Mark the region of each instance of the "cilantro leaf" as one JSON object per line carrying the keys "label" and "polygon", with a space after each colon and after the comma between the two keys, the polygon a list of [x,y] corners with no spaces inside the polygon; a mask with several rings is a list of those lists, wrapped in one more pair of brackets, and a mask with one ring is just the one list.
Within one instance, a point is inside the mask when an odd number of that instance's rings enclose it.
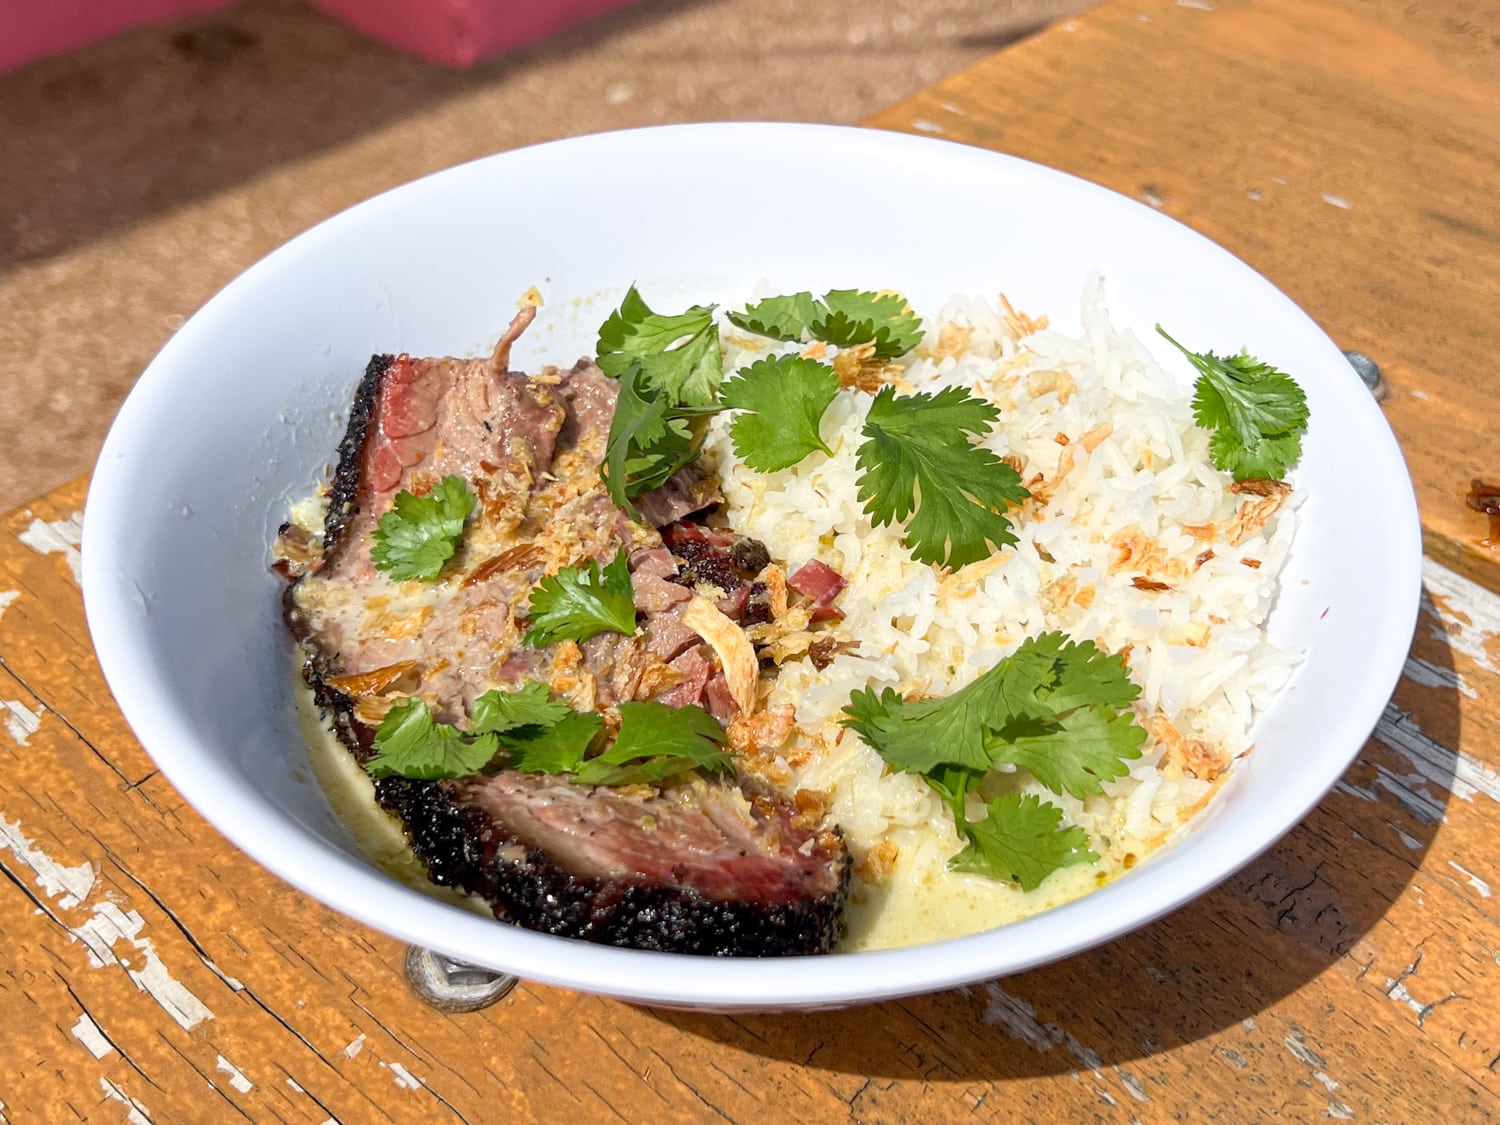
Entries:
{"label": "cilantro leaf", "polygon": [[375,754],[363,764],[367,772],[377,778],[397,776],[427,780],[463,776],[479,771],[493,758],[498,748],[498,739],[494,734],[466,735],[455,726],[436,722],[425,700],[413,697],[397,702],[384,717],[374,739]]}
{"label": "cilantro leaf", "polygon": [[392,508],[382,516],[372,534],[374,541],[371,554],[373,565],[397,581],[416,579],[430,581],[436,578],[445,563],[453,556],[478,500],[461,477],[450,475],[444,477],[427,495],[419,497],[406,490],[397,493]]}
{"label": "cilantro leaf", "polygon": [[799,341],[806,335],[842,347],[874,342],[877,357],[892,359],[911,351],[923,337],[922,322],[900,294],[849,290],[830,290],[820,299],[814,299],[808,291],[769,298],[751,305],[742,313],[728,313],[731,322],[748,331],[787,342]]}
{"label": "cilantro leaf", "polygon": [[1211,352],[1197,353],[1190,351],[1157,325],[1157,332],[1183,353],[1200,373],[1195,385],[1194,416],[1198,426],[1213,432],[1209,451],[1216,468],[1232,473],[1237,481],[1255,477],[1281,479],[1301,455],[1301,435],[1305,433],[1309,414],[1305,395],[1299,385],[1288,375],[1242,351],[1239,355],[1220,357]]}
{"label": "cilantro leaf", "polygon": [[586,752],[603,729],[603,718],[596,712],[575,712],[560,703],[566,714],[548,725],[530,725],[514,729],[502,736],[503,750],[507,753],[511,767],[525,772],[558,773],[577,773],[584,765]]}
{"label": "cilantro leaf", "polygon": [[1034,890],[1052,873],[1066,866],[1097,861],[1100,857],[1090,850],[1088,836],[1081,827],[1061,828],[1062,810],[1049,802],[1043,802],[1037,796],[1012,793],[988,802],[986,819],[967,824],[968,846],[951,861],[952,868],[1015,881],[1026,891]]}
{"label": "cilantro leaf", "polygon": [[810,325],[821,313],[820,305],[809,292],[803,291],[791,295],[771,297],[748,306],[743,313],[731,312],[727,314],[730,321],[737,326],[752,333],[787,342],[799,341]]}
{"label": "cilantro leaf", "polygon": [[597,364],[606,374],[618,377],[632,366],[639,366],[646,385],[663,391],[668,398],[698,405],[709,405],[723,376],[722,359],[712,306],[693,306],[678,316],[655,314],[632,285],[619,307],[600,327],[597,348]]}
{"label": "cilantro leaf", "polygon": [[833,452],[820,437],[819,422],[839,391],[839,379],[831,365],[796,356],[785,355],[761,359],[740,371],[722,386],[720,400],[723,407],[743,411],[732,420],[730,430],[736,454],[753,470],[770,473],[793,465],[817,449],[831,456]]}
{"label": "cilantro leaf", "polygon": [[661,390],[649,388],[639,366],[632,366],[621,373],[615,411],[611,422],[601,474],[611,498],[622,511],[637,516],[632,499],[662,486],[676,471],[698,458],[707,429],[696,420],[715,412],[718,408],[674,406]]}
{"label": "cilantro leaf", "polygon": [[537,648],[566,638],[582,642],[599,633],[611,631],[631,636],[636,630],[634,595],[625,552],[621,547],[613,560],[601,571],[597,560],[590,559],[583,566],[562,568],[556,574],[544,578],[531,592],[528,604],[531,623],[522,642]]}
{"label": "cilantro leaf", "polygon": [[534,682],[525,684],[516,690],[505,692],[495,689],[489,690],[478,697],[474,703],[471,727],[475,734],[489,733],[504,734],[520,728],[553,726],[572,712],[566,702],[549,700],[549,690],[546,684]]}
{"label": "cilantro leaf", "polygon": [[702,708],[691,705],[675,708],[656,702],[629,702],[619,706],[621,725],[613,745],[601,754],[585,762],[575,778],[576,783],[615,786],[657,782],[689,768],[721,773],[731,767],[729,756],[720,748],[726,738],[723,727]]}
{"label": "cilantro leaf", "polygon": [[1121,655],[1101,652],[1091,639],[1074,643],[1059,631],[1028,639],[1012,657],[1013,661],[1024,652],[1032,659],[1040,658],[1050,662],[1051,685],[1038,688],[1037,695],[1054,713],[1062,714],[1079,707],[1103,705],[1125,707],[1139,698],[1142,689],[1131,680]]}
{"label": "cilantro leaf", "polygon": [[878,697],[871,690],[859,689],[852,693],[840,724],[857,732],[894,770],[927,774],[946,764],[984,771],[992,764],[984,743],[985,726],[1000,710],[996,694],[1002,679],[997,666],[954,694],[946,697],[909,701],[887,686]]}
{"label": "cilantro leaf", "polygon": [[858,449],[859,496],[876,527],[911,517],[905,537],[915,559],[956,569],[988,556],[990,549],[1017,542],[1004,509],[1029,497],[1017,472],[990,450],[971,444],[968,435],[983,436],[999,416],[996,407],[961,388],[950,387],[931,395],[923,392],[897,398],[892,387],[883,387],[871,405],[863,431],[866,440]]}
{"label": "cilantro leaf", "polygon": [[831,290],[822,298],[820,314],[808,327],[815,338],[844,347],[874,341],[876,355],[883,358],[895,358],[911,350],[921,341],[923,334],[922,322],[900,294],[847,290]]}
{"label": "cilantro leaf", "polygon": [[965,687],[946,697],[908,701],[888,687],[877,697],[872,690],[853,691],[841,725],[854,730],[894,769],[921,774],[962,814],[962,791],[955,798],[953,769],[986,771],[996,765],[1011,764],[1028,769],[1048,788],[1080,797],[1100,791],[1101,782],[1128,773],[1124,761],[1138,758],[1145,735],[1126,708],[1140,694],[1118,655],[1101,653],[1092,642],[1074,643],[1057,631],[1032,638]]}
{"label": "cilantro leaf", "polygon": [[809,328],[814,338],[843,348],[873,341],[875,334],[875,323],[870,320],[860,321],[841,311],[831,311],[824,309],[819,317]]}
{"label": "cilantro leaf", "polygon": [[1010,763],[1029,770],[1046,788],[1080,798],[1101,792],[1101,782],[1127,775],[1126,759],[1138,759],[1146,734],[1127,711],[1119,711],[1107,706],[1080,707],[1052,721],[1030,718],[1003,726],[985,741],[994,763]]}
{"label": "cilantro leaf", "polygon": [[1283,479],[1287,470],[1301,458],[1301,435],[1293,433],[1262,438],[1252,446],[1243,445],[1234,432],[1227,430],[1214,431],[1210,439],[1210,455],[1216,467],[1234,475],[1236,480],[1256,478]]}

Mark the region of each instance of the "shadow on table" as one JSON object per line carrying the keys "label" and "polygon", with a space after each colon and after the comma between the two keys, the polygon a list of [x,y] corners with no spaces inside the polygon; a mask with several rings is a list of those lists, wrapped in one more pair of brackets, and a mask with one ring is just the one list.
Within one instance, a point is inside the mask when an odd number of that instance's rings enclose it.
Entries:
{"label": "shadow on table", "polygon": [[[436,66],[369,40],[298,0],[249,0],[229,10],[164,26],[144,27],[60,57],[43,60],[0,77],[0,268],[54,256],[74,246],[341,145],[451,98],[510,83],[513,116],[492,121],[493,135],[450,139],[446,151],[478,156],[520,144],[624,124],[643,124],[692,110],[695,100],[636,97],[624,84],[609,85],[608,75],[629,78],[662,64],[680,67],[701,56],[702,67],[690,70],[722,82],[757,83],[756,50],[784,55],[799,49],[780,41],[727,55],[720,38],[680,27],[659,47],[637,34],[673,17],[723,0],[641,0],[524,48],[461,71]],[[972,49],[1000,47],[1037,29],[999,4],[985,26],[952,43]],[[369,183],[380,189],[434,169],[433,157],[419,144],[403,157],[409,168],[361,169]],[[622,48],[605,59],[609,72],[558,78],[553,64],[614,41]],[[878,41],[846,48],[870,54],[872,67],[892,50],[916,50],[920,44],[891,32]],[[828,49],[838,17],[823,15],[820,35],[800,48],[810,54]]]}
{"label": "shadow on table", "polygon": [[[463,71],[437,66],[374,42],[298,0],[249,0],[223,12],[147,27],[0,75],[0,140],[5,156],[0,184],[0,266],[49,257],[96,237],[340,145],[447,98],[510,78],[538,64],[577,52],[709,0],[647,0],[558,34],[540,43]],[[390,180],[398,183],[428,169],[420,167]]]}
{"label": "shadow on table", "polygon": [[[1219,888],[1139,932],[1050,966],[965,989],[843,1012],[722,1017],[662,1011],[657,1016],[685,1031],[743,1050],[814,1067],[876,1078],[1001,1080],[1125,1064],[1208,1036],[1256,1016],[1347,957],[1405,890],[1429,849],[1450,796],[1454,757],[1445,768],[1425,757],[1420,771],[1391,747],[1416,731],[1445,747],[1458,745],[1458,692],[1403,682],[1380,724],[1381,742],[1371,741],[1334,789],[1290,835]],[[1425,615],[1412,653],[1423,658],[1434,681],[1452,670],[1452,654],[1435,616]]]}

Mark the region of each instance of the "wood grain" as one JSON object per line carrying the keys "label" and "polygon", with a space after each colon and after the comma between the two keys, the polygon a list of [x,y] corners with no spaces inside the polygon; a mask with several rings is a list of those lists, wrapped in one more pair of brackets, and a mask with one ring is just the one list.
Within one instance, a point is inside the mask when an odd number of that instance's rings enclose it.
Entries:
{"label": "wood grain", "polygon": [[1500,409],[1493,372],[1500,339],[1500,56],[1500,9],[1482,2],[1357,3],[1352,0],[1150,0],[1101,5],[910,99],[871,120],[877,127],[934,134],[1018,155],[1070,172],[1162,209],[1242,257],[1300,304],[1342,346],[1376,359],[1391,390],[1384,406],[1416,482],[1429,554],[1494,589],[1500,589],[1500,545],[1485,547],[1486,520],[1463,503],[1471,478],[1500,479]]}
{"label": "wood grain", "polygon": [[[524,983],[500,1006],[457,1018],[426,1009],[405,989],[401,945],[325,909],[255,866],[186,806],[133,739],[110,699],[90,650],[68,546],[84,496],[81,480],[0,519],[0,1029],[0,1121],[583,1122],[1256,1120],[1477,1121],[1500,1117],[1500,852],[1493,829],[1500,802],[1500,600],[1434,560],[1408,670],[1380,727],[1336,788],[1294,832],[1211,894],[1140,932],[1062,963],[968,989],[848,1012],[738,1017],[655,1011]],[[941,86],[879,120],[1007,148],[1159,200],[1163,206],[1261,266],[1348,345],[1377,356],[1394,386],[1390,412],[1417,479],[1434,556],[1490,576],[1443,488],[1487,457],[1482,350],[1495,288],[1495,137],[1493,48],[1478,5],[1296,5],[1274,0],[1204,9],[1157,2],[1106,6]],[[1382,179],[1368,175],[1372,152],[1402,155]],[[1421,219],[1419,178],[1439,186],[1426,208],[1451,219]]]}
{"label": "wood grain", "polygon": [[0,973],[0,1024],[16,1047],[0,1055],[0,1096],[7,1120],[138,1120],[375,1121],[756,1121],[771,1113],[809,1120],[1158,1120],[1265,1115],[1420,1121],[1440,1107],[1464,1121],[1500,1113],[1500,934],[1490,885],[1500,877],[1491,825],[1500,784],[1500,600],[1434,563],[1410,666],[1386,720],[1334,792],[1286,839],[1217,891],[1161,922],[1106,947],[1005,981],[853,1012],[736,1017],[660,1012],[525,984],[497,1008],[458,1018],[428,1010],[405,990],[399,944],[339,917],[253,866],[178,798],[120,724],[86,645],[80,598],[65,553],[24,546],[39,523],[67,527],[83,496],[80,481],[0,523],[0,594],[14,592],[0,618],[0,703],[9,719],[0,743],[1,935],[12,959]]}

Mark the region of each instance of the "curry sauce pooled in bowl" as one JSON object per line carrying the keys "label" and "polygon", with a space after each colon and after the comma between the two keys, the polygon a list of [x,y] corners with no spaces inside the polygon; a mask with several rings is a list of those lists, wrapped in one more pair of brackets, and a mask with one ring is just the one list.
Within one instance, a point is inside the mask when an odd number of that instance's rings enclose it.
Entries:
{"label": "curry sauce pooled in bowl", "polygon": [[510,347],[538,313],[527,304],[486,359],[374,357],[356,392],[331,486],[284,527],[277,546],[287,613],[316,702],[360,770],[318,770],[364,791],[331,795],[336,809],[372,799],[402,826],[409,855],[434,883],[472,895],[501,919],[548,933],[653,950],[743,957],[901,946],[988,929],[1078,896],[1135,864],[1204,806],[1248,744],[1252,722],[1288,680],[1297,655],[1267,643],[1265,627],[1294,530],[1297,495],[1283,478],[1298,459],[1308,410],[1296,382],[1249,356],[1184,351],[1198,378],[1191,393],[1136,338],[1113,329],[1091,279],[1076,340],[1000,303],[953,299],[927,324],[896,293],[847,290],[770,296],[722,316],[709,306],[660,315],[633,288],[600,329],[596,358],[526,376],[508,370]]}

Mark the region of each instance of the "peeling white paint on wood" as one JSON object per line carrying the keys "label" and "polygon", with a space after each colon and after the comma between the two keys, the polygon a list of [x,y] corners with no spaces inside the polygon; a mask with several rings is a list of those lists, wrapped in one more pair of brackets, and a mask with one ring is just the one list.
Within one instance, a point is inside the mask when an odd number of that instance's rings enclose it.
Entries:
{"label": "peeling white paint on wood", "polygon": [[27,746],[29,737],[38,731],[45,706],[39,703],[34,711],[19,700],[0,700],[0,710],[4,715],[5,728],[11,739],[18,745],[23,747]]}
{"label": "peeling white paint on wood", "polygon": [[206,957],[200,957],[204,965],[227,985],[232,991],[241,992],[245,990],[245,985],[237,979],[227,974],[217,966],[215,962]]}
{"label": "peeling white paint on wood", "polygon": [[1228,1048],[1221,1047],[1216,1050],[1233,1065],[1239,1069],[1246,1069],[1248,1066],[1248,1059],[1242,1054]]}
{"label": "peeling white paint on wood", "polygon": [[388,1063],[382,1062],[381,1066],[389,1068],[395,1077],[397,1085],[404,1089],[420,1089],[423,1085],[422,1081],[411,1074],[402,1064],[394,1062]]}
{"label": "peeling white paint on wood", "polygon": [[83,511],[74,511],[67,519],[52,521],[33,519],[28,528],[17,536],[20,542],[40,554],[59,553],[65,558],[76,584],[81,585],[81,557],[78,549],[82,535]]}
{"label": "peeling white paint on wood", "polygon": [[127,1094],[122,1088],[104,1077],[100,1077],[99,1082],[100,1088],[108,1099],[119,1102],[128,1109],[126,1120],[132,1125],[152,1125],[153,1120],[149,1112],[141,1102]]}
{"label": "peeling white paint on wood", "polygon": [[253,1089],[253,1084],[239,1068],[222,1054],[217,1054],[216,1070],[228,1075],[231,1087],[241,1094],[247,1093]]}
{"label": "peeling white paint on wood", "polygon": [[1470,886],[1478,892],[1485,899],[1492,897],[1491,889],[1487,881],[1481,878],[1459,864],[1450,860],[1448,865],[1465,877]]}
{"label": "peeling white paint on wood", "polygon": [[1395,1002],[1406,1005],[1420,1017],[1425,1013],[1427,1006],[1412,996],[1401,981],[1393,978],[1387,978],[1386,995]]}
{"label": "peeling white paint on wood", "polygon": [[1486,645],[1494,646],[1500,638],[1500,596],[1424,556],[1423,565],[1424,594],[1421,605],[1423,609],[1439,621],[1429,630],[1432,636],[1472,659],[1481,668],[1500,675],[1500,669],[1491,658]]}
{"label": "peeling white paint on wood", "polygon": [[95,885],[96,871],[92,864],[86,861],[76,866],[68,867],[56,863],[21,833],[19,821],[13,823],[0,816],[0,850],[10,849],[18,861],[32,871],[36,883],[48,897],[60,900],[59,905],[68,909],[86,900]]}
{"label": "peeling white paint on wood", "polygon": [[1450,789],[1454,796],[1470,802],[1477,792],[1500,804],[1500,775],[1463,751],[1455,751],[1443,746],[1423,733],[1410,713],[1404,712],[1389,702],[1374,732],[1377,738],[1406,757],[1426,780],[1443,788]]}
{"label": "peeling white paint on wood", "polygon": [[982,1022],[988,1025],[1002,1024],[1012,1038],[1024,1042],[1040,1053],[1047,1053],[1062,1041],[1066,1033],[1055,1026],[1038,1020],[1034,1008],[1026,1002],[1011,996],[995,983],[985,985],[990,1000],[981,1016]]}
{"label": "peeling white paint on wood", "polygon": [[86,1012],[81,1014],[78,1020],[71,1029],[72,1033],[97,1061],[112,1053],[114,1049],[93,1019]]}
{"label": "peeling white paint on wood", "polygon": [[[144,920],[137,911],[124,912],[112,902],[95,905],[91,918],[69,930],[89,951],[90,964],[96,968],[118,963],[124,969],[137,988],[148,993],[184,1030],[190,1030],[202,1022],[213,1018],[213,1012],[167,970],[150,939],[137,936],[144,927]],[[131,968],[125,960],[115,955],[114,946],[123,940],[144,956],[144,968]]]}
{"label": "peeling white paint on wood", "polygon": [[1309,1047],[1300,1031],[1295,1029],[1282,1040],[1286,1048],[1295,1058],[1318,1071],[1322,1071],[1326,1064],[1326,1060],[1320,1055]]}
{"label": "peeling white paint on wood", "polygon": [[366,1035],[361,1033],[352,1041],[344,1047],[342,1053],[348,1059],[352,1059],[358,1055],[362,1050],[366,1041]]}
{"label": "peeling white paint on wood", "polygon": [[1467,698],[1474,699],[1478,697],[1476,691],[1468,685],[1457,671],[1437,666],[1427,661],[1416,658],[1408,658],[1404,664],[1403,677],[1420,685],[1442,689],[1447,688],[1455,689]]}
{"label": "peeling white paint on wood", "polygon": [[11,590],[7,591],[0,591],[0,616],[3,616],[4,611],[20,596],[20,592],[16,590]]}
{"label": "peeling white paint on wood", "polygon": [[[1097,1079],[1103,1079],[1104,1060],[1096,1051],[1084,1045],[1070,1032],[1056,1025],[1038,1019],[1035,1009],[1028,1003],[1005,992],[998,983],[991,982],[983,986],[990,1000],[981,1016],[983,1022],[990,1025],[1000,1024],[1014,1038],[1026,1043],[1040,1053],[1045,1053],[1062,1044],[1077,1062]],[[1142,1083],[1134,1075],[1112,1066],[1126,1092],[1136,1101],[1149,1101]]]}
{"label": "peeling white paint on wood", "polygon": [[1421,850],[1423,846],[1422,841],[1409,835],[1398,826],[1394,824],[1390,824],[1403,844],[1410,850]]}
{"label": "peeling white paint on wood", "polygon": [[1141,1102],[1146,1102],[1150,1101],[1140,1080],[1132,1074],[1117,1067],[1115,1069],[1123,1085],[1134,1100]]}
{"label": "peeling white paint on wood", "polygon": [[[1283,1040],[1284,1046],[1294,1057],[1312,1069],[1312,1076],[1330,1095],[1340,1087],[1340,1083],[1332,1079],[1325,1070],[1326,1060],[1308,1045],[1301,1032],[1295,1028]],[[1353,1119],[1354,1115],[1348,1106],[1330,1097],[1328,1103],[1329,1108],[1324,1116],[1340,1120]]]}

